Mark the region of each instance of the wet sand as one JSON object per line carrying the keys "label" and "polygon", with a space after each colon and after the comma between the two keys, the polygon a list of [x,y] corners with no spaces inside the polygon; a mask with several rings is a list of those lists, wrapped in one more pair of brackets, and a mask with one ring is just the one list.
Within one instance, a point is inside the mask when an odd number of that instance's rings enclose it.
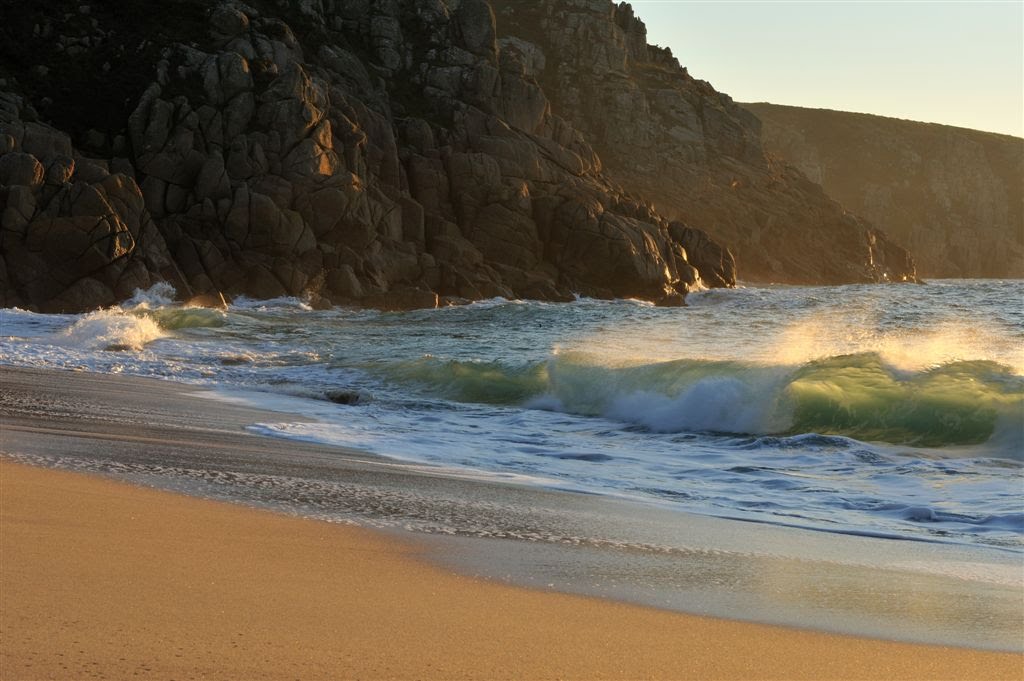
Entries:
{"label": "wet sand", "polygon": [[1022,656],[885,642],[688,616],[574,596],[536,592],[454,575],[424,563],[416,546],[360,528],[299,519],[127,485],[85,475],[32,468],[4,461],[1,465],[0,560],[0,670],[4,678],[496,678],[989,679],[1022,677]]}
{"label": "wet sand", "polygon": [[[57,467],[92,456],[188,469],[228,460],[235,476],[262,465],[281,467],[281,442],[240,432],[243,426],[268,414],[195,398],[196,389],[139,379],[1,368],[0,377],[0,487],[0,677],[8,679],[65,678],[455,678],[1024,679],[1024,656],[1013,654],[898,643],[685,615],[586,597],[531,590],[455,574],[428,561],[436,547],[409,536],[299,518],[140,487],[95,476],[20,465],[12,459],[26,454]],[[587,498],[471,480],[455,480],[437,471],[404,467],[354,451],[339,459],[339,449],[288,444],[296,467],[317,462],[319,472],[382,490],[373,513],[383,514],[396,498],[389,485],[414,490],[427,512],[475,496],[512,505],[560,504],[590,513]],[[361,487],[344,488],[358,497]]]}

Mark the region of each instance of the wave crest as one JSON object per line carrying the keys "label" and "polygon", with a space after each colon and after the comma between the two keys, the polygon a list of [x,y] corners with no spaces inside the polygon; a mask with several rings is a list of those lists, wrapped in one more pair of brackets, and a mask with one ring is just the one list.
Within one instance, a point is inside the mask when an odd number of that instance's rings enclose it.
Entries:
{"label": "wave crest", "polygon": [[582,353],[559,354],[544,362],[509,367],[500,363],[463,362],[426,357],[416,361],[393,364],[384,371],[390,379],[420,385],[429,392],[456,401],[523,405],[534,408],[602,417],[633,424],[655,432],[712,432],[757,436],[813,433],[919,447],[992,444],[1000,455],[1018,453],[1024,428],[1024,379],[1005,366],[991,361],[958,361],[914,372],[890,367],[878,352],[829,357],[797,366],[685,359],[648,364],[610,363]]}
{"label": "wave crest", "polygon": [[165,332],[156,321],[145,315],[128,314],[117,308],[113,308],[90,313],[81,317],[61,333],[61,342],[82,349],[115,350],[141,350],[146,344],[164,336]]}

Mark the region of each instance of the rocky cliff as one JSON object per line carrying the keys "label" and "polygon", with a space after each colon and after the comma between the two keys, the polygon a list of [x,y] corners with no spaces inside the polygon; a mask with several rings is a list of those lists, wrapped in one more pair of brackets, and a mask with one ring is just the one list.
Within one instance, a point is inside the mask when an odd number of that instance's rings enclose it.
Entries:
{"label": "rocky cliff", "polygon": [[794,167],[765,155],[760,139],[761,121],[706,82],[693,78],[669,50],[646,44],[646,26],[627,3],[614,4],[606,0],[494,0],[499,34],[518,36],[501,43],[508,49],[521,51],[550,98],[554,112],[572,120],[599,153],[605,173],[631,191],[650,198],[660,213],[700,227],[731,247],[741,279],[797,283],[833,283],[914,279],[914,266],[906,251],[869,223],[848,212]]}
{"label": "rocky cliff", "polygon": [[[538,2],[546,17],[525,12],[533,3],[497,3],[501,22],[485,0],[297,0],[207,3],[201,0],[50,2],[46,6],[3,0],[0,39],[0,304],[75,311],[113,302],[156,280],[170,280],[183,295],[226,293],[269,297],[288,294],[385,307],[432,305],[441,297],[471,299],[498,295],[560,300],[577,293],[601,297],[630,296],[677,304],[694,285],[729,286],[735,281],[733,257],[719,239],[735,242],[750,276],[806,281],[859,281],[914,276],[908,255],[828,199],[796,170],[769,163],[759,149],[755,119],[644,42],[630,9],[604,0]],[[602,48],[614,63],[623,48],[622,91],[592,89],[606,72],[578,63]],[[644,97],[654,98],[700,129],[699,145]],[[650,160],[661,155],[676,169],[659,181]],[[584,40],[570,69],[561,39]],[[632,127],[623,96],[639,93]],[[635,173],[625,161],[631,137],[637,152]]]}
{"label": "rocky cliff", "polygon": [[948,126],[860,114],[759,103],[742,105],[762,119],[764,145],[773,154],[792,163],[844,205],[880,225],[914,253],[920,271],[924,277],[1024,277],[1024,139]]}

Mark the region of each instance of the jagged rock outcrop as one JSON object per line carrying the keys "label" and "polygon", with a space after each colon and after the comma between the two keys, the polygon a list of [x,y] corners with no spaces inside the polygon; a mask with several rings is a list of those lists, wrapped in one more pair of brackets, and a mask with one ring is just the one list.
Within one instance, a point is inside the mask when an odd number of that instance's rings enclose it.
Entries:
{"label": "jagged rock outcrop", "polygon": [[[17,239],[4,241],[5,296],[47,309],[80,309],[128,295],[122,267],[163,277],[169,261],[189,294],[242,293],[263,297],[305,293],[388,308],[432,305],[441,296],[470,299],[500,295],[562,300],[576,293],[597,296],[632,296],[675,303],[701,278],[687,251],[650,203],[622,190],[601,173],[601,160],[569,122],[551,114],[547,99],[516,51],[498,46],[492,8],[483,1],[317,1],[287,4],[225,2],[197,14],[195,3],[182,2],[191,40],[148,21],[159,51],[145,39],[135,48],[133,30],[103,3],[68,7],[65,15],[34,16],[31,35],[62,47],[47,62],[7,75],[7,88],[42,96],[44,118],[62,123],[52,98],[64,95],[36,76],[101,52],[121,61],[102,70],[135,69],[125,115],[111,118],[77,110],[68,127],[90,124],[64,152],[106,156],[125,174],[107,182],[132,195],[125,230],[115,225],[74,238],[102,246],[104,270],[84,278],[82,267],[66,269],[72,280],[41,288],[11,267],[38,244],[41,214],[20,204],[24,182],[35,182],[18,138],[4,151],[4,210],[25,209]],[[689,248],[709,248],[709,283],[732,285],[729,251],[703,234]],[[42,262],[49,265],[75,258],[46,241]],[[35,110],[4,122],[4,131],[35,123]],[[73,193],[80,179],[71,172],[59,190]],[[157,230],[151,239],[132,231],[134,223]],[[152,243],[148,257],[134,256],[141,243]],[[148,77],[136,60],[150,60]],[[88,82],[74,84],[85,98]],[[63,230],[86,229],[81,220]]]}
{"label": "jagged rock outcrop", "polygon": [[861,114],[759,103],[742,105],[762,119],[765,145],[769,152],[795,165],[847,207],[880,225],[914,253],[920,271],[924,277],[1024,277],[1024,139],[954,127]]}
{"label": "jagged rock outcrop", "polygon": [[69,136],[46,125],[22,120],[23,99],[0,91],[0,248],[3,254],[0,265],[0,306],[35,304],[43,311],[79,310],[109,304],[130,296],[135,289],[147,287],[157,278],[179,280],[162,237],[150,217],[141,192],[134,179],[106,161],[87,158],[74,151]]}
{"label": "jagged rock outcrop", "polygon": [[658,212],[700,227],[729,246],[735,255],[740,276],[747,280],[804,283],[832,283],[915,279],[913,263],[909,255],[872,225],[846,211],[796,169],[766,157],[760,143],[760,121],[709,84],[691,77],[669,50],[646,44],[646,28],[628,3],[615,4],[609,0],[494,0],[499,34],[517,36],[517,49],[530,55],[534,76],[551,99],[552,111],[567,118],[585,135],[602,159],[605,174],[629,190],[652,199]]}
{"label": "jagged rock outcrop", "polygon": [[[738,108],[673,64],[642,78],[631,72],[607,81],[634,83],[625,90],[593,91],[592,84],[610,71],[591,68],[576,87],[564,54],[527,31],[499,31],[491,4],[482,0],[377,0],[227,1],[173,0],[164,3],[54,0],[45,12],[28,3],[7,3],[0,32],[0,92],[18,104],[0,125],[0,210],[13,209],[11,235],[1,243],[0,289],[5,299],[46,309],[82,309],[128,295],[129,282],[171,278],[183,294],[309,295],[388,308],[431,305],[437,300],[508,296],[561,300],[574,295],[638,297],[676,305],[694,285],[732,286],[736,269],[731,252],[705,226],[728,238],[743,237],[742,253],[768,253],[763,260],[748,257],[749,274],[774,280],[857,281],[907,276],[906,255],[833,204],[793,169],[772,170],[761,154],[750,115],[737,127]],[[558,9],[568,34],[545,30],[548,37],[590,40],[577,54],[615,62],[624,47],[628,69],[660,51],[646,46],[629,11],[605,1],[552,0],[537,7]],[[665,80],[666,102],[687,91],[700,108],[705,158],[693,158],[686,131],[651,120],[644,99],[652,78]],[[32,151],[13,132],[30,125],[67,133],[64,155],[90,162],[53,174],[53,185],[73,198],[52,209],[28,155],[48,174],[52,157]],[[707,177],[715,191],[681,191],[674,174],[661,184],[644,184],[624,169],[622,157],[632,135],[639,169],[661,147],[672,164],[690,163],[690,184]],[[88,271],[68,265],[75,255],[41,236],[42,218],[67,218],[59,240],[93,247]],[[728,201],[718,195],[724,167],[758,180]],[[816,227],[805,232],[757,225],[758,211],[769,211],[768,221],[802,219]],[[80,185],[101,186],[109,211],[97,199],[76,207]],[[45,286],[28,284],[50,268],[64,268],[59,282]],[[624,95],[641,94],[631,128]],[[36,256],[33,272],[22,272],[22,252]],[[847,227],[833,239],[831,220]],[[593,35],[578,32],[592,23],[601,30]]]}

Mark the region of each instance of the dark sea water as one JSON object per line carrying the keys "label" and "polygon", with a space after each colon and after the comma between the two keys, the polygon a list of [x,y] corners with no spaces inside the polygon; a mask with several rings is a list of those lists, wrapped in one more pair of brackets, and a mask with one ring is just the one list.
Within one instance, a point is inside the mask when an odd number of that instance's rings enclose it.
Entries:
{"label": "dark sea water", "polygon": [[397,458],[513,475],[530,484],[629,498],[708,515],[862,535],[966,543],[1024,552],[1024,281],[936,281],[923,286],[751,287],[693,293],[686,308],[657,308],[641,302],[583,300],[567,304],[493,300],[462,307],[399,313],[339,309],[316,312],[299,300],[238,301],[226,311],[173,305],[170,290],[158,287],[119,307],[85,315],[39,315],[13,309],[0,312],[0,358],[7,364],[153,376],[209,385],[223,397],[269,406],[287,396],[287,407],[316,421],[253,424],[256,433],[353,447]]}

